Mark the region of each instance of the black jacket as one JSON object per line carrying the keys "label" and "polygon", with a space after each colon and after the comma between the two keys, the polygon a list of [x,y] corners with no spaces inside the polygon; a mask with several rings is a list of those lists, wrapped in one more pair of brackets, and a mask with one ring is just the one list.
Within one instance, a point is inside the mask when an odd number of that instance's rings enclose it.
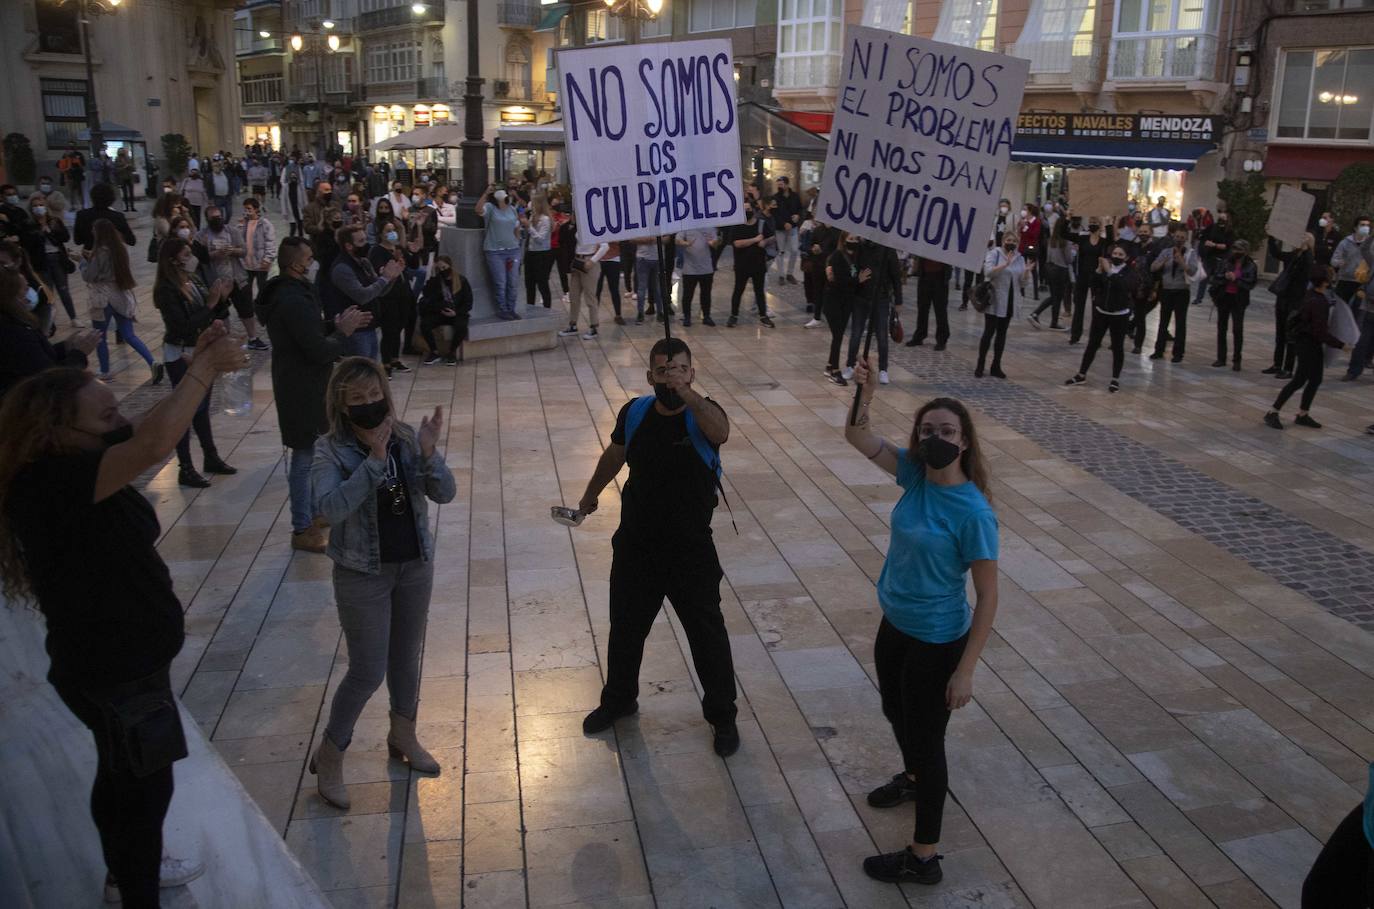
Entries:
{"label": "black jacket", "polygon": [[879,302],[891,300],[894,306],[900,307],[902,303],[902,267],[895,250],[889,247],[870,242],[861,242],[856,261],[857,270],[861,271],[865,268],[871,269],[872,275],[869,280],[858,285],[858,293],[869,302]]}
{"label": "black jacket", "polygon": [[[419,310],[422,324],[431,326],[442,324],[447,317],[440,315],[440,311],[445,308],[443,285],[446,279],[436,273],[425,283]],[[470,317],[473,304],[472,286],[459,275],[461,286],[457,294],[453,295],[451,307],[454,311],[456,320],[464,327]]]}
{"label": "black jacket", "polygon": [[[201,333],[217,319],[227,318],[229,310],[229,302],[227,298],[223,300],[215,307],[193,305],[174,284],[164,282],[155,286],[153,300],[162,317],[165,326],[164,343],[193,348]],[[209,290],[202,285],[202,289],[208,302]]]}
{"label": "black jacket", "polygon": [[84,353],[63,343],[51,345],[39,329],[30,324],[8,316],[0,316],[0,398],[8,392],[10,388],[27,377],[52,367],[67,366],[86,369],[88,359]]}
{"label": "black jacket", "polygon": [[74,241],[88,251],[93,248],[94,238],[93,232],[95,223],[100,220],[107,220],[113,223],[128,247],[136,245],[136,240],[123,213],[107,208],[87,208],[77,212],[74,229]]}
{"label": "black jacket", "polygon": [[[1233,253],[1217,261],[1209,276],[1210,292],[1214,301],[1219,302],[1223,301],[1244,306],[1250,302],[1250,290],[1255,286],[1258,276],[1257,264],[1248,255],[1238,256]],[[1226,276],[1227,271],[1235,269],[1238,273],[1234,294],[1226,290],[1231,283]]]}
{"label": "black jacket", "polygon": [[1307,286],[1314,264],[1313,251],[1296,249],[1284,251],[1278,241],[1271,236],[1268,240],[1268,249],[1271,256],[1285,264],[1283,269],[1270,287],[1283,305],[1290,305],[1302,302],[1307,294]]}
{"label": "black jacket", "polygon": [[273,350],[271,365],[274,398],[283,445],[294,449],[310,447],[328,428],[325,405],[327,385],[335,361],[345,354],[345,337],[333,331],[333,324],[325,321],[315,287],[305,280],[278,275],[266,284],[255,306],[256,315],[267,331]]}
{"label": "black jacket", "polygon": [[[804,211],[800,195],[792,190],[785,194],[781,192],[776,193],[771,200],[776,206],[773,216],[773,222],[776,230],[782,230],[789,227],[797,227],[800,221],[800,217]],[[793,222],[794,217],[798,217],[798,223]]]}
{"label": "black jacket", "polygon": [[824,295],[824,306],[827,313],[833,311],[833,307],[839,307],[846,313],[852,308],[853,299],[858,293],[857,275],[858,271],[857,265],[838,247],[830,256],[827,262],[831,278],[827,279]]}

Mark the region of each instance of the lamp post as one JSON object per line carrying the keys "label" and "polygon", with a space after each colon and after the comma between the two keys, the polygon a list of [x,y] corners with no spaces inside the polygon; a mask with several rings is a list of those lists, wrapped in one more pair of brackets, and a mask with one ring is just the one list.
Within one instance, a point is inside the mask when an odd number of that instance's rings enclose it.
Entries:
{"label": "lamp post", "polygon": [[626,44],[636,44],[640,36],[640,21],[655,21],[662,11],[664,0],[604,0],[609,15],[624,19],[626,26]]}
{"label": "lamp post", "polygon": [[92,53],[89,26],[90,16],[114,14],[123,0],[53,0],[59,6],[64,6],[70,3],[75,3],[80,27],[86,77],[86,88],[84,99],[93,164],[104,148],[104,137],[97,104],[94,85]]}
{"label": "lamp post", "polygon": [[457,214],[458,226],[469,229],[482,229],[482,218],[475,211],[476,203],[486,188],[489,178],[487,155],[491,146],[484,140],[484,128],[482,120],[483,87],[484,81],[480,74],[479,0],[467,0],[467,73],[464,97],[464,139],[461,145],[462,154],[463,190]]}
{"label": "lamp post", "polygon": [[290,39],[290,45],[294,53],[314,57],[321,144],[320,152],[322,161],[327,158],[331,147],[326,120],[326,106],[325,87],[322,60],[325,55],[337,52],[341,43],[341,38],[334,30],[335,22],[327,20],[309,22],[312,31],[308,34],[294,33]]}

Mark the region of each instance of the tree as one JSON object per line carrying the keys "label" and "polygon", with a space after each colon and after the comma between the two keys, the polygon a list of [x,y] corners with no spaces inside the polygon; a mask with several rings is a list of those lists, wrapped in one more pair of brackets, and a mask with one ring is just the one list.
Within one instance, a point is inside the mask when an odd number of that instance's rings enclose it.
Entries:
{"label": "tree", "polygon": [[172,133],[162,135],[161,140],[167,173],[166,177],[184,176],[192,151],[188,141],[182,134]]}
{"label": "tree", "polygon": [[1228,179],[1220,181],[1218,185],[1218,196],[1231,218],[1232,226],[1236,236],[1249,242],[1252,250],[1262,250],[1266,239],[1266,228],[1271,208],[1266,198],[1265,180],[1260,174],[1256,173],[1238,180]]}
{"label": "tree", "polygon": [[1344,168],[1329,188],[1329,206],[1338,226],[1344,231],[1352,230],[1358,217],[1369,217],[1374,210],[1374,164],[1352,164]]}
{"label": "tree", "polygon": [[3,140],[3,150],[6,167],[10,181],[18,185],[34,185],[36,178],[36,165],[30,141],[27,137],[19,133],[8,133]]}

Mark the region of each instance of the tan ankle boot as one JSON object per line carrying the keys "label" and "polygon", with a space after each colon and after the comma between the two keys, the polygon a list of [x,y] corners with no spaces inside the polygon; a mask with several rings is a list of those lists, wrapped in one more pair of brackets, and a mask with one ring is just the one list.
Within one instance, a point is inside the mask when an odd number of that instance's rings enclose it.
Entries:
{"label": "tan ankle boot", "polygon": [[292,534],[291,543],[293,549],[315,553],[325,553],[327,546],[328,538],[327,531],[316,524],[302,532]]}
{"label": "tan ankle boot", "polygon": [[389,753],[392,757],[403,758],[408,761],[414,770],[424,773],[438,774],[441,770],[439,763],[417,740],[415,729],[415,721],[392,711],[390,715],[391,721],[391,729],[387,739]]}
{"label": "tan ankle boot", "polygon": [[325,801],[341,809],[348,810],[351,804],[348,793],[343,781],[343,753],[325,734],[321,739],[321,743],[309,764],[309,771],[317,776],[317,788],[320,795]]}

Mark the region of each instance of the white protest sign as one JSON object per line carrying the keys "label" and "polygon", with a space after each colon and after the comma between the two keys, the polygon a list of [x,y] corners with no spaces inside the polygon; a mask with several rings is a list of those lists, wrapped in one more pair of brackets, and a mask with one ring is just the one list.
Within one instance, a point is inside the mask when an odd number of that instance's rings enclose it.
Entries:
{"label": "white protest sign", "polygon": [[820,221],[894,248],[967,269],[981,270],[1006,173],[1022,96],[1028,76],[1029,61],[870,28],[847,28],[841,89],[834,118],[819,199]]}
{"label": "white protest sign", "polygon": [[624,240],[743,221],[743,194],[736,89],[730,42],[725,38],[562,51],[558,56],[560,96],[579,239],[583,242]]}
{"label": "white protest sign", "polygon": [[1266,234],[1291,247],[1297,247],[1301,245],[1307,232],[1311,213],[1316,203],[1316,197],[1287,184],[1280,184],[1266,226]]}

